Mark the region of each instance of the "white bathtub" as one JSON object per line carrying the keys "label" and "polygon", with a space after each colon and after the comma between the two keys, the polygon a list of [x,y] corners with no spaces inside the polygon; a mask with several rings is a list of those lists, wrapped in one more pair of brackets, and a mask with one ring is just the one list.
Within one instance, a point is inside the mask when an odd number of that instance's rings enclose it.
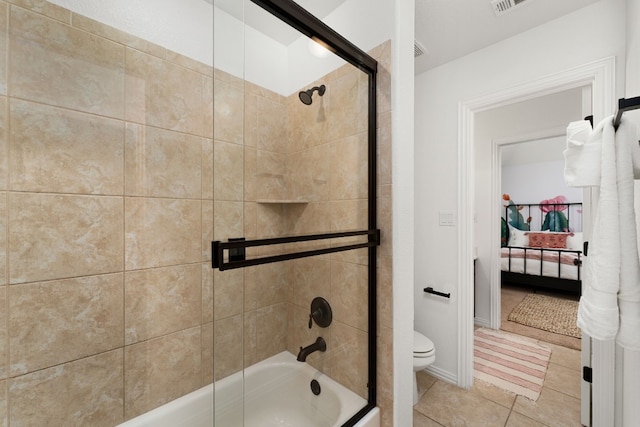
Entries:
{"label": "white bathtub", "polygon": [[[366,400],[360,397],[305,363],[296,362],[294,354],[283,352],[270,358],[244,369],[244,380],[245,392],[243,397],[243,372],[239,372],[217,382],[215,386],[215,416],[213,409],[213,385],[209,385],[120,425],[122,427],[211,427],[215,418],[215,427],[338,427],[366,405]],[[380,423],[378,408],[374,408],[355,427],[379,427]],[[321,393],[317,396],[311,392],[310,383],[314,378],[321,386]]]}

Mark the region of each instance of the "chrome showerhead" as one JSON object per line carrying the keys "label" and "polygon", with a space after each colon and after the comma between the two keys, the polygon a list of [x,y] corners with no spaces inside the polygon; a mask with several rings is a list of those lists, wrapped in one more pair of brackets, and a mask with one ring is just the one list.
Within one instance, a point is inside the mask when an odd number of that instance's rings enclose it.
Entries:
{"label": "chrome showerhead", "polygon": [[320,85],[322,86],[317,86],[312,88],[308,90],[299,92],[299,98],[302,103],[306,105],[311,105],[312,103],[312,96],[314,91],[317,91],[320,96],[324,95],[326,89],[325,85]]}

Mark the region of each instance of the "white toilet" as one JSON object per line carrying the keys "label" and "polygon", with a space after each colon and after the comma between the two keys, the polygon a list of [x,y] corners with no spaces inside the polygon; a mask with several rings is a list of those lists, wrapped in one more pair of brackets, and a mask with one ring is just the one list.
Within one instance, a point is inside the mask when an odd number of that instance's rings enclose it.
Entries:
{"label": "white toilet", "polygon": [[425,369],[435,361],[435,350],[433,342],[428,338],[416,331],[414,331],[413,350],[413,367],[414,371],[413,386],[413,405],[417,404],[418,400],[417,376],[417,372]]}

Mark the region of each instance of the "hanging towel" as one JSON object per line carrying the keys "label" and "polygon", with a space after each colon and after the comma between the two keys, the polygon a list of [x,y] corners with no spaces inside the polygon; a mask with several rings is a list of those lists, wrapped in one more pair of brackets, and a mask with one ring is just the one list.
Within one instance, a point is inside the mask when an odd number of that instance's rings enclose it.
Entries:
{"label": "hanging towel", "polygon": [[600,185],[602,131],[603,121],[592,131],[591,122],[584,120],[581,121],[571,122],[567,128],[567,146],[563,153],[565,160],[564,178],[568,186],[575,187],[596,186]]}
{"label": "hanging towel", "polygon": [[623,119],[615,135],[618,195],[619,203],[620,244],[620,279],[618,299],[620,318],[619,331],[617,339],[618,344],[626,349],[640,351],[640,261],[638,252],[636,220],[634,206],[634,174],[632,162],[632,151],[638,146],[635,126]]}
{"label": "hanging towel", "polygon": [[[615,339],[618,331],[619,317],[617,295],[619,288],[620,266],[620,246],[619,242],[620,232],[618,212],[619,208],[616,175],[616,163],[615,132],[613,126],[613,117],[606,117],[594,130],[592,137],[601,137],[600,188],[600,195],[595,216],[588,260],[584,274],[583,294],[580,300],[578,312],[578,326],[591,337],[601,340]],[[595,139],[589,143],[598,143]]]}

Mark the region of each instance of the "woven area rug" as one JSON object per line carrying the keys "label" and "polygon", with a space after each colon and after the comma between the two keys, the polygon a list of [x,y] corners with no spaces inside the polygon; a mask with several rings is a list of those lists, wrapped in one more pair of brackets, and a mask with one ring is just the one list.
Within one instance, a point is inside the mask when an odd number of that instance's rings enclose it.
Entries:
{"label": "woven area rug", "polygon": [[551,350],[533,340],[519,336],[485,328],[480,328],[475,331],[474,348],[474,377],[503,389],[528,398],[535,401],[539,398],[551,354]]}
{"label": "woven area rug", "polygon": [[555,333],[574,337],[581,338],[581,332],[577,325],[577,321],[578,301],[569,300],[555,297],[537,294],[528,294],[513,310],[508,316],[508,320],[539,329]]}

